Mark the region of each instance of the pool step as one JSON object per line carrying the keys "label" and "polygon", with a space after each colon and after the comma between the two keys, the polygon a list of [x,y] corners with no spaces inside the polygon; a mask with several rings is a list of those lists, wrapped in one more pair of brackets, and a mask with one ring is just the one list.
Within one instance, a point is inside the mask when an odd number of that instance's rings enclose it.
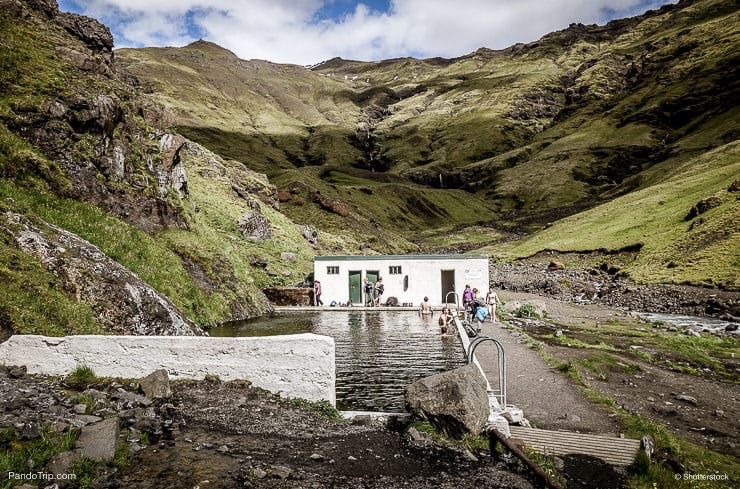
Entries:
{"label": "pool step", "polygon": [[541,453],[559,456],[570,454],[580,454],[587,455],[601,459],[610,464],[626,466],[632,464],[640,447],[640,441],[634,439],[610,437],[606,436],[562,431],[554,431],[517,426],[510,426],[511,438],[522,440],[525,446]]}

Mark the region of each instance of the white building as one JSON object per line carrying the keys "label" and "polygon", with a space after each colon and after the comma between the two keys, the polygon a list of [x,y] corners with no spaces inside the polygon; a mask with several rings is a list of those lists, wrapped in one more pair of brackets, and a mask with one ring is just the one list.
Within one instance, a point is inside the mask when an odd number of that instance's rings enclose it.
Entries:
{"label": "white building", "polygon": [[407,304],[419,305],[427,295],[431,303],[437,305],[447,302],[452,303],[461,303],[463,291],[466,285],[478,289],[484,297],[489,287],[488,255],[466,254],[464,255],[401,255],[345,256],[323,256],[314,258],[314,280],[320,281],[322,288],[321,298],[326,306],[334,302],[341,304],[350,302],[354,305],[364,305],[366,299],[363,289],[364,277],[374,284],[380,277],[384,286],[383,303],[390,297],[396,297],[400,305]]}

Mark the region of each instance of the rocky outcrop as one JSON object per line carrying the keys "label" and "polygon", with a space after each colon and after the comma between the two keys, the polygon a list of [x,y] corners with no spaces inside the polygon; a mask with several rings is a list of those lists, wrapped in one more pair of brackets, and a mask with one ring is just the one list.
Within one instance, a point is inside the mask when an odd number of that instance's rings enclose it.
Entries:
{"label": "rocky outcrop", "polygon": [[263,215],[257,202],[252,201],[250,204],[251,210],[243,214],[239,219],[237,223],[237,230],[246,238],[255,241],[264,241],[272,238],[272,229],[269,220]]}
{"label": "rocky outcrop", "polygon": [[15,212],[7,211],[0,215],[0,226],[9,232],[19,249],[37,258],[45,268],[59,278],[66,293],[75,297],[77,301],[90,306],[99,324],[109,331],[119,334],[150,335],[199,335],[203,332],[180,312],[176,306],[130,271],[104,254],[101,250],[87,241],[67,231],[43,222],[35,223]]}
{"label": "rocky outcrop", "polygon": [[440,431],[454,437],[459,438],[463,433],[479,434],[484,427],[490,413],[489,401],[487,393],[486,382],[479,369],[474,363],[461,368],[424,378],[412,384],[407,388],[406,397],[407,408],[416,416],[426,419]]}
{"label": "rocky outcrop", "polygon": [[110,29],[95,19],[77,14],[64,12],[57,16],[57,22],[67,30],[71,34],[84,42],[88,48],[96,52],[106,52],[111,53],[114,45],[114,40]]}
{"label": "rocky outcrop", "polygon": [[350,211],[349,205],[345,202],[338,199],[326,197],[321,194],[320,192],[316,192],[313,197],[313,202],[317,203],[322,209],[332,212],[340,216],[345,217],[349,215]]}

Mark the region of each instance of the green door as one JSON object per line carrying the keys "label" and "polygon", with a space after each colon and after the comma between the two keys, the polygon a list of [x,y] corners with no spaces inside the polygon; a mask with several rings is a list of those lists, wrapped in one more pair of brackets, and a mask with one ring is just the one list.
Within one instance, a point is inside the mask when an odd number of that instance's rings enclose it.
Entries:
{"label": "green door", "polygon": [[360,304],[362,301],[361,278],[361,271],[349,271],[349,299],[351,303],[356,304]]}

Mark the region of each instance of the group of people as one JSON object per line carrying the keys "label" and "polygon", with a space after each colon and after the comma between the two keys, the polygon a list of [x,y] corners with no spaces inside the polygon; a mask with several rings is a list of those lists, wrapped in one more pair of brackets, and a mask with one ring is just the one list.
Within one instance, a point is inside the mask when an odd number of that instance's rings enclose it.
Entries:
{"label": "group of people", "polygon": [[364,306],[375,307],[380,305],[382,296],[384,292],[384,285],[380,276],[374,284],[366,276],[363,280],[363,292],[365,297]]}
{"label": "group of people", "polygon": [[[480,294],[479,290],[466,285],[463,294],[463,305],[465,313],[465,319],[469,322],[476,321],[477,325],[477,331],[480,332],[484,321],[488,318],[492,323],[496,322],[496,308],[499,301],[496,293],[491,287],[484,299]],[[454,316],[449,308],[444,308],[438,320],[439,325],[441,329],[441,334],[447,334],[449,327],[453,320]],[[423,320],[431,322],[434,312],[428,297],[425,297],[419,308],[419,314]]]}

